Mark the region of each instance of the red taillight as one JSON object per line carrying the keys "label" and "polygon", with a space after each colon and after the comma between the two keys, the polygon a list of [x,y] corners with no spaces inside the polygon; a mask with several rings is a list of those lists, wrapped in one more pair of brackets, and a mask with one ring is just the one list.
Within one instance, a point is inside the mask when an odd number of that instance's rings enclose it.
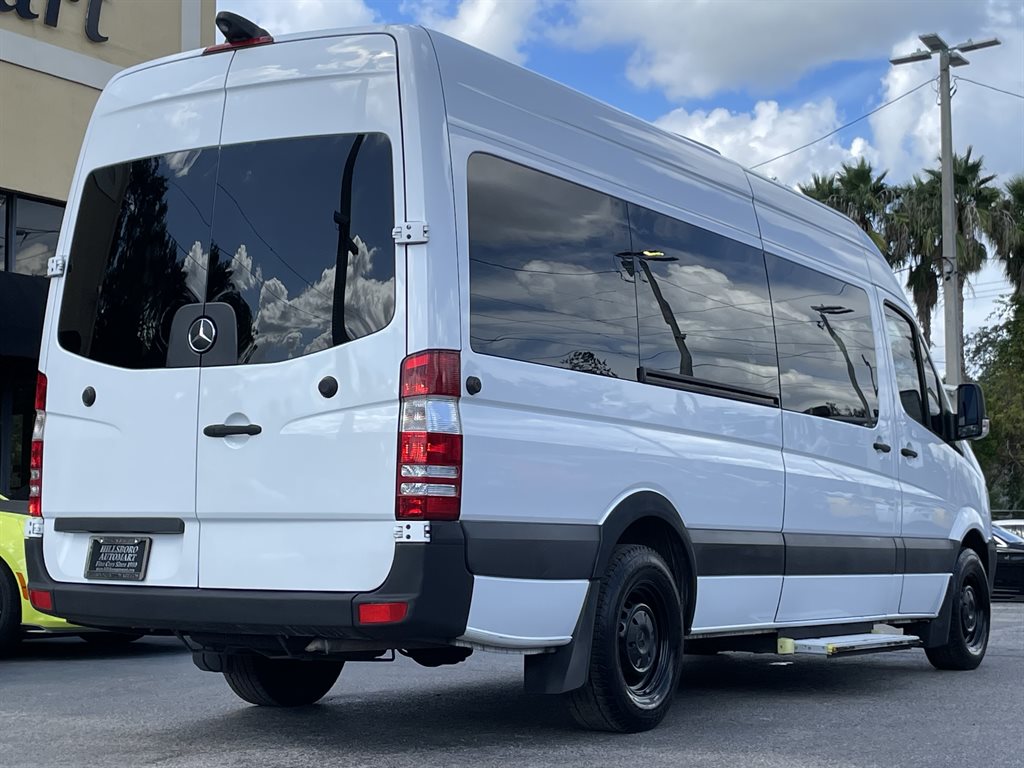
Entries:
{"label": "red taillight", "polygon": [[241,48],[273,43],[274,41],[273,37],[269,35],[265,35],[235,42],[226,42],[208,47],[203,51],[203,55]]}
{"label": "red taillight", "polygon": [[41,497],[43,473],[43,438],[46,414],[47,377],[40,371],[37,376],[35,396],[35,404],[36,412],[31,444],[29,470],[30,468],[28,511],[30,516],[37,517],[42,517]]}
{"label": "red taillight", "polygon": [[437,395],[458,398],[460,394],[460,357],[458,351],[430,350],[408,356],[402,364],[401,383],[401,397],[411,397],[421,395]]}
{"label": "red taillight", "polygon": [[395,623],[404,619],[407,614],[408,608],[407,603],[401,602],[389,602],[385,603],[363,603],[358,606],[358,624],[374,624]]}
{"label": "red taillight", "polygon": [[401,404],[396,492],[396,518],[400,520],[457,520],[460,515],[462,464],[462,433],[458,402],[460,393],[460,357],[458,352],[447,350],[431,350],[411,355],[402,363],[400,390]]}
{"label": "red taillight", "polygon": [[45,411],[46,407],[47,383],[47,378],[42,372],[38,372],[37,377],[35,393],[35,409]]}
{"label": "red taillight", "polygon": [[31,604],[35,609],[45,611],[53,611],[53,606],[52,593],[48,591],[31,589],[29,591],[29,599]]}

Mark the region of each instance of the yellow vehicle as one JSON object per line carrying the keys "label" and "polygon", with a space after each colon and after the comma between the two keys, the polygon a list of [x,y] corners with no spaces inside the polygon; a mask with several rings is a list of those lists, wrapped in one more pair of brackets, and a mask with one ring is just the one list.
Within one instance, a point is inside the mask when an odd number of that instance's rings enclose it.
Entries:
{"label": "yellow vehicle", "polygon": [[25,523],[28,517],[26,502],[10,501],[0,494],[0,657],[9,654],[23,638],[48,635],[77,635],[90,643],[108,645],[129,642],[139,637],[135,635],[109,633],[76,626],[61,619],[36,611],[29,602],[24,547]]}

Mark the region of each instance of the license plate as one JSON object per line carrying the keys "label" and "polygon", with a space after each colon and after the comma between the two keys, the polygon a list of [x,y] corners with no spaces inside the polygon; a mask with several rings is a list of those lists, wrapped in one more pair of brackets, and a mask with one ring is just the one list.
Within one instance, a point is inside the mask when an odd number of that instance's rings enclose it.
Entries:
{"label": "license plate", "polygon": [[90,541],[84,578],[91,579],[125,581],[142,581],[145,577],[151,543],[151,538],[145,537],[93,536]]}

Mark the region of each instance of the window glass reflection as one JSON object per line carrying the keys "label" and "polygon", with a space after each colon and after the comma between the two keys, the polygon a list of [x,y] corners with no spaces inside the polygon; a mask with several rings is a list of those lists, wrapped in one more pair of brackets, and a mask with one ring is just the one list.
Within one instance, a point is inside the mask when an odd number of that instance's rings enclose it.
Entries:
{"label": "window glass reflection", "polygon": [[205,149],[147,158],[95,170],[86,178],[74,232],[60,316],[58,338],[63,348],[97,361],[127,368],[154,368],[166,365],[168,339],[174,315],[182,306],[201,301],[209,252],[209,239],[218,150]]}
{"label": "window glass reflection", "polygon": [[906,413],[923,425],[927,423],[921,395],[923,389],[920,374],[917,347],[912,323],[900,313],[886,305],[885,312],[887,333],[896,375],[897,388],[902,406]]}
{"label": "window glass reflection", "polygon": [[4,194],[0,193],[0,271],[6,270],[6,243],[7,221],[7,198]]}
{"label": "window glass reflection", "polygon": [[357,339],[384,328],[394,315],[395,297],[394,207],[391,144],[384,133],[324,136],[223,146],[221,153],[216,212],[206,301],[229,303],[235,311],[238,339],[238,363],[267,363],[293,358]]}
{"label": "window glass reflection", "polygon": [[641,365],[647,369],[674,374],[777,399],[779,390],[775,342],[763,251],[637,206],[628,206],[636,272]]}
{"label": "window glass reflection", "polygon": [[864,290],[801,265],[770,255],[767,260],[774,310],[782,394],[783,409],[866,426],[874,426],[878,415],[877,367],[869,297]]}
{"label": "window glass reflection", "polygon": [[632,277],[616,255],[630,250],[625,205],[621,201],[572,183],[487,155],[475,154],[469,159],[468,176],[469,235],[470,239],[471,348],[476,352],[619,378],[635,379],[637,364],[636,304]]}
{"label": "window glass reflection", "polygon": [[45,276],[47,271],[47,260],[54,255],[64,210],[63,206],[45,202],[23,198],[18,198],[15,208],[16,216],[13,249],[14,258],[13,271],[22,274],[37,276]]}

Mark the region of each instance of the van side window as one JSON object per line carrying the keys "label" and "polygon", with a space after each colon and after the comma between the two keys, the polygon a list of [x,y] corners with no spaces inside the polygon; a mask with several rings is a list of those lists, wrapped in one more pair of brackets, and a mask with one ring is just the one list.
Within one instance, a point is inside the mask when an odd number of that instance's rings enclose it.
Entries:
{"label": "van side window", "polygon": [[633,204],[628,209],[633,248],[633,263],[624,262],[636,283],[640,346],[640,363],[644,370],[664,373],[766,398],[778,404],[779,388],[776,347],[763,251]]}
{"label": "van side window", "polygon": [[896,375],[897,390],[903,408],[909,416],[923,425],[928,426],[922,394],[924,388],[921,377],[921,370],[915,333],[912,323],[900,313],[886,304],[885,311],[886,327]]}
{"label": "van side window", "polygon": [[468,159],[468,212],[470,280],[470,342],[474,352],[635,381],[637,365],[637,326],[634,287],[619,255],[629,250],[630,241],[624,202],[570,182],[479,152]]}
{"label": "van side window", "polygon": [[938,421],[944,411],[944,406],[947,402],[942,384],[928,350],[923,346],[923,340],[919,337],[924,359],[926,387],[928,403],[928,412],[934,430],[940,431]]}
{"label": "van side window", "polygon": [[767,260],[777,336],[783,409],[868,427],[876,425],[878,416],[878,396],[876,354],[869,296],[863,289],[804,266],[769,254]]}

